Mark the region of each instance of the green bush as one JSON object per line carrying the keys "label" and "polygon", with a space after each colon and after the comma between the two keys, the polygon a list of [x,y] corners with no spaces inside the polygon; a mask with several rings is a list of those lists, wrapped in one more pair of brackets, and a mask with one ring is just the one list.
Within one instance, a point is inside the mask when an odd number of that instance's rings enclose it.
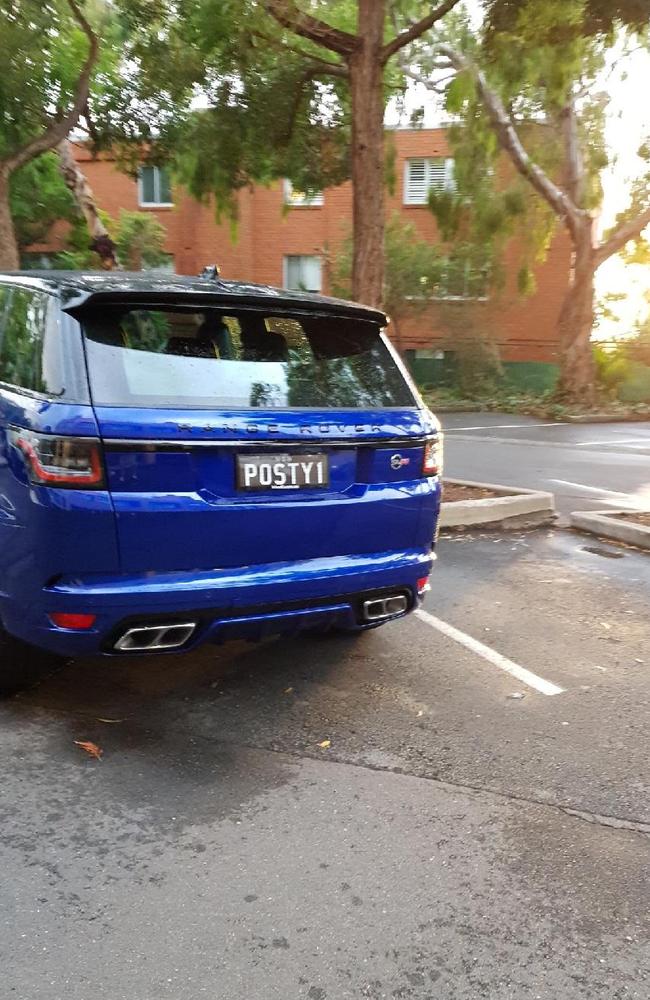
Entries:
{"label": "green bush", "polygon": [[474,335],[457,340],[454,345],[456,361],[456,376],[459,393],[467,398],[474,399],[493,395],[497,392],[503,381],[504,374],[497,345],[487,336]]}
{"label": "green bush", "polygon": [[630,362],[623,348],[618,346],[613,348],[598,344],[594,346],[594,358],[596,366],[596,375],[598,388],[608,394],[611,398],[615,398],[621,385],[626,381],[630,373]]}

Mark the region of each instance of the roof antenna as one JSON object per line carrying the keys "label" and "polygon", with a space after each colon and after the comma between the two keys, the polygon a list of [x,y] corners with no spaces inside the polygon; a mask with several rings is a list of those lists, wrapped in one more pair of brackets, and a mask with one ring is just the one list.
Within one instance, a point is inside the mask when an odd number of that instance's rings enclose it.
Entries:
{"label": "roof antenna", "polygon": [[214,264],[203,268],[199,276],[204,279],[211,280],[216,280],[220,274],[220,270],[217,264]]}

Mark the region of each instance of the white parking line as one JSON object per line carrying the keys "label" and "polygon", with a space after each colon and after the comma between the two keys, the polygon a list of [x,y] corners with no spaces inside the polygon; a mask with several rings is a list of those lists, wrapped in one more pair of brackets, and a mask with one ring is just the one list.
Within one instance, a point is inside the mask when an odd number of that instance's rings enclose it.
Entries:
{"label": "white parking line", "polygon": [[650,443],[650,439],[637,437],[626,439],[615,439],[592,441],[576,442],[575,447],[603,446],[605,445],[616,446],[632,446],[647,447]]}
{"label": "white parking line", "polygon": [[575,488],[588,492],[592,492],[604,495],[608,495],[622,497],[630,499],[631,494],[597,487],[590,486],[569,481],[566,481],[558,479],[549,479],[548,482],[550,482]]}
{"label": "white parking line", "polygon": [[496,651],[431,614],[423,609],[418,609],[414,613],[424,622],[512,676],[524,684],[547,696],[551,696],[563,693],[564,689],[541,677],[508,659]]}
{"label": "white parking line", "polygon": [[565,426],[567,422],[546,422],[538,424],[520,424],[522,425],[513,424],[493,425],[495,424],[486,425],[450,427],[443,429],[446,434],[452,434],[456,432],[473,431],[480,430],[526,428],[537,428],[555,426]]}

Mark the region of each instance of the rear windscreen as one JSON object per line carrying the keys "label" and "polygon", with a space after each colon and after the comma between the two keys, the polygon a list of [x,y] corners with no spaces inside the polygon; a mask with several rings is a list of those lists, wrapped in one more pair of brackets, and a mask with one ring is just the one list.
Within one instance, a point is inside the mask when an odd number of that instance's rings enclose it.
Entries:
{"label": "rear windscreen", "polygon": [[198,310],[111,306],[86,312],[82,319],[86,340],[91,392],[95,404],[141,407],[216,408],[372,408],[414,406],[413,395],[381,337],[378,325],[360,320],[320,315],[272,315],[258,311]]}

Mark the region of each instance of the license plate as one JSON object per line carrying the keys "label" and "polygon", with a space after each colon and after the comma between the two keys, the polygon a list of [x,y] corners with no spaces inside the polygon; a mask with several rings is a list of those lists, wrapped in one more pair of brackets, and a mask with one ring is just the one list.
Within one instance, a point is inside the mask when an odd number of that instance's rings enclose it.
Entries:
{"label": "license plate", "polygon": [[328,455],[321,453],[293,455],[237,455],[237,488],[246,491],[305,489],[323,488],[329,486],[329,466]]}

